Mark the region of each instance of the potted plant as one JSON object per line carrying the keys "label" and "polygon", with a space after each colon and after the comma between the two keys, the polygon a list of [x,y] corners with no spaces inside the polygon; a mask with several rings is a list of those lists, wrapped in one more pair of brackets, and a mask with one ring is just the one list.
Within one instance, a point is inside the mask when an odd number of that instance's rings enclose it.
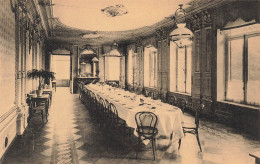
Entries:
{"label": "potted plant", "polygon": [[28,70],[27,76],[30,78],[39,78],[39,84],[37,92],[37,96],[40,97],[38,96],[42,96],[42,91],[43,91],[42,89],[44,81],[46,81],[48,79],[53,79],[55,78],[54,73],[55,72],[52,72],[46,71],[42,69],[42,70],[33,69],[29,71]]}

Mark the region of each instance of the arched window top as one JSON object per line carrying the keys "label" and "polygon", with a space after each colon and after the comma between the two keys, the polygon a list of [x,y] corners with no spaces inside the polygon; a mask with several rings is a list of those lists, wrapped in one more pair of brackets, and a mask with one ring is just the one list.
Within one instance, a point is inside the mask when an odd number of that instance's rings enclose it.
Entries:
{"label": "arched window top", "polygon": [[56,55],[69,55],[72,53],[70,51],[66,49],[59,48],[54,50],[51,52],[51,54]]}
{"label": "arched window top", "polygon": [[81,55],[88,55],[95,54],[95,52],[91,50],[87,50],[89,49],[82,51]]}
{"label": "arched window top", "polygon": [[149,45],[145,47],[145,51],[153,52],[157,52],[157,50],[153,45]]}
{"label": "arched window top", "polygon": [[114,49],[110,51],[103,56],[107,56],[116,57],[121,57],[122,56],[120,52],[116,49]]}

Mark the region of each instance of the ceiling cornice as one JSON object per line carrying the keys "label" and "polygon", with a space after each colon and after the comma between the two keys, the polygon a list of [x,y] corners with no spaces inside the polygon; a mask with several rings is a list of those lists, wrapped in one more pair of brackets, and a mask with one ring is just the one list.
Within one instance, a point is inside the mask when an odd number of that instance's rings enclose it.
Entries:
{"label": "ceiling cornice", "polygon": [[[153,25],[140,28],[132,30],[124,31],[94,31],[79,29],[72,27],[70,27],[60,22],[58,18],[52,18],[52,10],[53,10],[52,6],[47,6],[51,14],[48,16],[48,21],[50,22],[51,32],[49,39],[56,42],[62,41],[60,42],[65,42],[73,44],[82,45],[98,45],[96,46],[110,44],[115,40],[119,43],[124,43],[122,44],[130,43],[134,43],[136,38],[144,38],[151,37],[156,35],[156,31],[164,29],[168,32],[174,28],[175,28],[175,23],[174,14],[168,18],[166,18],[157,23]],[[221,4],[227,0],[194,0],[189,3],[192,6],[185,8],[186,12],[186,16],[178,19],[177,21],[185,21],[185,19],[193,16],[193,15],[213,7]],[[92,35],[98,34],[104,37],[96,38],[83,38],[83,36],[87,34],[94,34]],[[51,4],[51,0],[48,0],[50,4]]]}

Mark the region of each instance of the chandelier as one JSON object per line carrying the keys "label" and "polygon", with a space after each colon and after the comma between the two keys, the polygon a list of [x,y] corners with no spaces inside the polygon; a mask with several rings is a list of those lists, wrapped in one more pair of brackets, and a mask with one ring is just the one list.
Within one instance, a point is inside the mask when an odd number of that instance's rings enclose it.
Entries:
{"label": "chandelier", "polygon": [[113,45],[112,43],[111,49],[117,49],[118,48],[118,44],[114,39]]}
{"label": "chandelier", "polygon": [[107,7],[103,9],[101,9],[102,12],[109,17],[121,16],[127,14],[128,12],[126,8],[123,6],[125,5],[119,4],[118,5],[112,6]]}
{"label": "chandelier", "polygon": [[[173,30],[170,34],[170,40],[174,42],[179,48],[182,48],[186,46],[191,44],[193,40],[193,35],[192,31],[191,31],[187,28],[186,27],[186,23],[175,23],[177,24],[177,28]],[[176,10],[175,15],[175,20],[177,17],[181,17],[186,15],[185,10],[181,7],[184,5],[180,4],[178,9]]]}

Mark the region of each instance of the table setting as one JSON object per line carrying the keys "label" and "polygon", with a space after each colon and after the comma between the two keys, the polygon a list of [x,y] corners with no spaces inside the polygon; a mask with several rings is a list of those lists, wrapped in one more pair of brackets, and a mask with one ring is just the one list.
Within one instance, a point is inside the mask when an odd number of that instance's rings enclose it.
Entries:
{"label": "table setting", "polygon": [[168,139],[172,135],[171,141],[170,142],[174,143],[184,136],[182,128],[183,116],[182,111],[178,107],[174,106],[164,103],[159,100],[154,100],[150,97],[146,97],[143,95],[138,95],[122,89],[112,87],[107,85],[90,84],[85,86],[85,88],[91,91],[97,95],[107,100],[115,105],[118,111],[118,114],[120,118],[124,119],[129,127],[136,128],[135,115],[137,112],[144,111],[149,111],[155,113],[158,117],[158,122],[157,126],[158,132],[158,137],[163,136],[167,136]]}

